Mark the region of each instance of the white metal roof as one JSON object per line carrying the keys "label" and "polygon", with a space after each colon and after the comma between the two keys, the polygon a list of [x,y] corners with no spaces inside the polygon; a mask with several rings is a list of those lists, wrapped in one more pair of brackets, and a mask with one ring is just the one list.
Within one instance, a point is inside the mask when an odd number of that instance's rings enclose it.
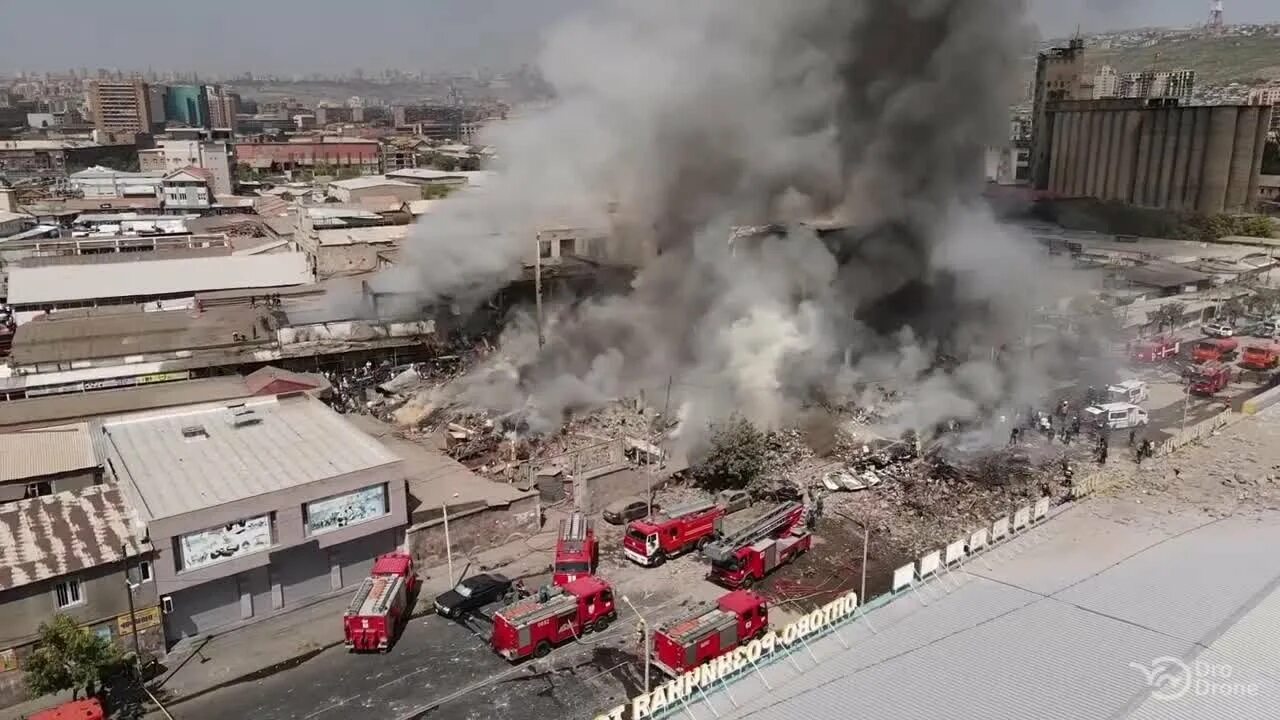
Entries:
{"label": "white metal roof", "polygon": [[366,176],[343,180],[330,182],[329,186],[351,190],[385,186],[415,188],[413,184],[393,179],[389,179],[385,176]]}
{"label": "white metal roof", "polygon": [[194,257],[94,264],[73,264],[36,267],[11,267],[9,274],[8,302],[15,305],[66,302],[118,297],[158,295],[229,289],[264,288],[305,284],[312,281],[304,253],[278,253],[277,254]]}
{"label": "white metal roof", "polygon": [[[307,396],[248,400],[233,411],[224,403],[191,406],[104,420],[103,426],[110,465],[143,519],[151,520],[188,513],[399,461],[398,457],[322,403]],[[231,422],[232,413],[250,409],[256,422],[236,427]],[[199,432],[183,429],[202,428]]]}
{"label": "white metal roof", "polygon": [[97,466],[88,427],[84,422],[75,424],[0,434],[0,482],[5,482],[92,468]]}
{"label": "white metal roof", "polygon": [[[870,626],[858,620],[841,629],[843,642],[830,634],[793,654],[797,666],[782,660],[762,668],[768,687],[752,672],[732,686],[733,702],[722,692],[710,693],[718,715],[701,702],[690,700],[689,720],[778,720],[794,718],[1035,718],[1039,720],[1078,720],[1082,718],[1232,718],[1271,718],[1280,692],[1280,567],[1274,562],[1274,549],[1280,541],[1280,512],[1245,513],[1206,523],[1203,517],[1173,517],[1160,510],[1140,511],[1131,504],[1100,505],[1096,502],[1052,520],[988,559],[969,561],[965,566],[870,613]],[[1230,671],[1230,681],[1256,685],[1256,694],[1205,697],[1191,691],[1176,699],[1162,699],[1143,671],[1162,659],[1194,667],[1197,661]]]}

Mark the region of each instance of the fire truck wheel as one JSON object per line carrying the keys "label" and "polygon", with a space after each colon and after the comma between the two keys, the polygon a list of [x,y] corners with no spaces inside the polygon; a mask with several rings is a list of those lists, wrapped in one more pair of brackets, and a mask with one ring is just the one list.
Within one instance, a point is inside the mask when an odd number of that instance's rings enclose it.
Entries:
{"label": "fire truck wheel", "polygon": [[659,552],[654,556],[653,563],[653,567],[659,567],[663,565],[666,561],[666,557],[664,553]]}
{"label": "fire truck wheel", "polygon": [[598,632],[604,632],[608,628],[609,624],[609,619],[606,617],[602,617],[595,622],[593,626],[594,630]]}
{"label": "fire truck wheel", "polygon": [[739,588],[746,590],[750,590],[753,586],[755,581],[754,577],[747,575],[740,584]]}
{"label": "fire truck wheel", "polygon": [[548,655],[551,649],[550,645],[546,641],[538,642],[533,655],[538,658],[542,658]]}

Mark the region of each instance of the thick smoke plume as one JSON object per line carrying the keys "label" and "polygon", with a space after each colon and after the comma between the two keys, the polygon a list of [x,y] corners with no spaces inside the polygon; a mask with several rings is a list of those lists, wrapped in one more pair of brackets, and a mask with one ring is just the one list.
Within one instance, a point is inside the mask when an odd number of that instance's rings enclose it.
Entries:
{"label": "thick smoke plume", "polygon": [[[542,349],[529,314],[516,316],[502,333],[500,358],[429,399],[510,415],[534,433],[555,430],[570,412],[641,392],[660,397],[670,380],[682,438],[694,443],[708,422],[739,412],[766,428],[794,420],[798,411],[816,401],[883,400],[882,390],[900,391],[894,429],[928,429],[942,420],[974,419],[1025,403],[1043,390],[1047,367],[1000,348],[1025,341],[1038,301],[1057,297],[1031,249],[994,220],[979,201],[984,147],[1007,138],[1007,113],[1030,32],[1019,0],[706,0],[690,3],[617,1],[552,33],[540,66],[559,96],[551,109],[505,124],[492,139],[504,159],[500,180],[483,192],[450,199],[415,235],[406,282],[427,300],[477,300],[506,282],[534,254],[537,229],[557,225],[613,229],[611,251],[647,258],[628,293],[550,309]],[[784,227],[752,232],[734,228],[783,223]]]}

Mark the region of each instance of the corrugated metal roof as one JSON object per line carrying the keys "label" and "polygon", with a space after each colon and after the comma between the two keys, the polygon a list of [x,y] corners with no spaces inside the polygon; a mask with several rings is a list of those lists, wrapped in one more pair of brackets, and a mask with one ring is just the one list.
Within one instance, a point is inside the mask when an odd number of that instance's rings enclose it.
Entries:
{"label": "corrugated metal roof", "polygon": [[215,377],[183,381],[150,384],[127,388],[60,394],[0,402],[0,431],[13,426],[30,426],[97,416],[242,397],[252,394],[242,377]]}
{"label": "corrugated metal roof", "polygon": [[[850,650],[831,635],[811,643],[813,658],[803,648],[792,656],[799,667],[782,660],[762,668],[773,689],[767,689],[754,672],[746,675],[731,688],[737,706],[722,692],[710,693],[719,715],[697,701],[680,717],[767,720],[812,717],[960,718],[1020,716],[1047,720],[1089,718],[1270,718],[1280,693],[1280,657],[1275,644],[1280,635],[1280,567],[1274,562],[1274,549],[1280,542],[1280,512],[1238,516],[1199,526],[1156,512],[1144,517],[1131,509],[1107,518],[1107,504],[1094,501],[1090,512],[1067,513],[1014,542],[1023,552],[1012,562],[970,560],[967,572],[953,572],[922,591],[927,607],[913,591],[869,614],[878,633],[859,621],[841,630]],[[1192,692],[1177,702],[1160,699],[1136,664],[1146,668],[1165,657],[1194,667],[1195,660],[1230,665],[1233,679],[1258,686],[1260,695],[1214,699],[1211,708]],[[1111,533],[1099,533],[1099,524],[1109,525]]]}
{"label": "corrugated metal roof", "polygon": [[[136,511],[146,520],[175,516],[400,461],[398,457],[322,403],[307,396],[248,400],[239,409],[252,410],[259,422],[233,428],[230,411],[224,404],[190,407],[105,420],[102,425],[109,440],[109,454],[113,470],[135,502]],[[185,428],[202,428],[202,434],[192,438],[184,437]]]}
{"label": "corrugated metal roof", "polygon": [[0,482],[9,482],[97,467],[99,464],[95,457],[88,427],[84,422],[70,425],[0,434]]}
{"label": "corrugated metal roof", "polygon": [[99,485],[80,491],[59,493],[0,506],[0,590],[7,590],[50,578],[67,575],[88,568],[121,560],[121,546],[127,546],[130,556],[148,548],[135,541],[131,529],[132,519],[119,489],[112,485]]}
{"label": "corrugated metal roof", "polygon": [[166,259],[141,262],[41,267],[15,267],[10,270],[8,303],[16,305],[65,302],[105,298],[158,295],[240,288],[268,288],[303,284],[311,282],[305,253],[279,253],[273,254]]}

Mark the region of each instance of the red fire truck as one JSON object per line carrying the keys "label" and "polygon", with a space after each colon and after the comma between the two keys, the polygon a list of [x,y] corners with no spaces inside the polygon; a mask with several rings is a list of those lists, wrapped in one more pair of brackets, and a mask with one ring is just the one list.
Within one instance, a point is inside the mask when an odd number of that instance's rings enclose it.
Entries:
{"label": "red fire truck", "polygon": [[768,609],[766,598],[748,590],[734,590],[719,598],[716,604],[661,626],[654,634],[654,664],[664,672],[674,677],[724,654],[764,633],[768,627]]}
{"label": "red fire truck", "polygon": [[775,568],[788,562],[796,556],[810,549],[813,538],[805,526],[806,508],[801,503],[792,501],[781,503],[740,530],[718,538],[704,547],[702,553],[711,563],[710,579],[724,586],[749,588],[754,582],[761,580]]}
{"label": "red fire truck", "polygon": [[1188,379],[1190,392],[1202,396],[1211,396],[1226,388],[1230,382],[1230,367],[1217,362],[1208,362],[1192,368]]}
{"label": "red fire truck", "polygon": [[714,537],[726,510],[711,500],[675,507],[639,520],[632,521],[628,526],[623,540],[624,552],[629,559],[644,566],[657,566],[663,564],[667,558],[700,547]]}
{"label": "red fire truck", "polygon": [[491,643],[493,650],[512,662],[531,656],[543,657],[555,646],[592,631],[602,631],[617,617],[611,585],[596,576],[585,576],[563,586],[546,587],[535,596],[518,601],[499,610],[494,615]]}
{"label": "red fire truck", "polygon": [[575,510],[569,517],[561,521],[556,547],[552,582],[556,585],[564,585],[577,579],[594,573],[598,562],[598,546],[592,525],[583,512]]}
{"label": "red fire truck", "polygon": [[1265,344],[1252,344],[1245,347],[1239,365],[1244,368],[1254,370],[1272,370],[1280,366],[1280,343],[1267,343]]}
{"label": "red fire truck", "polygon": [[1235,353],[1239,343],[1233,338],[1209,338],[1197,342],[1192,352],[1192,359],[1194,363],[1226,361]]}
{"label": "red fire truck", "polygon": [[405,553],[396,552],[382,555],[375,560],[370,576],[359,586],[344,615],[345,646],[351,651],[387,651],[399,627],[408,614],[408,599],[414,591],[417,581],[411,557]]}
{"label": "red fire truck", "polygon": [[105,720],[106,716],[102,706],[97,698],[91,698],[80,700],[72,701],[47,710],[41,711],[31,715],[29,720]]}
{"label": "red fire truck", "polygon": [[1180,343],[1175,337],[1164,335],[1157,335],[1152,337],[1136,340],[1131,347],[1131,357],[1134,361],[1144,363],[1155,363],[1178,356],[1180,348]]}

